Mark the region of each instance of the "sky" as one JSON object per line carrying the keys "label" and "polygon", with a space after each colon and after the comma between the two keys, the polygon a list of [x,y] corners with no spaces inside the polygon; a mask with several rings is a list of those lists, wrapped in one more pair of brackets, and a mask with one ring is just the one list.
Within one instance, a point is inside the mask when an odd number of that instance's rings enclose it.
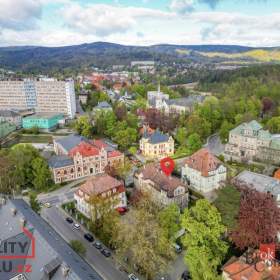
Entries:
{"label": "sky", "polygon": [[117,43],[128,45],[178,44],[186,45],[201,44],[224,44],[254,46],[280,46],[280,0],[0,0],[0,46],[36,45],[49,46],[58,46],[73,45],[101,41]]}

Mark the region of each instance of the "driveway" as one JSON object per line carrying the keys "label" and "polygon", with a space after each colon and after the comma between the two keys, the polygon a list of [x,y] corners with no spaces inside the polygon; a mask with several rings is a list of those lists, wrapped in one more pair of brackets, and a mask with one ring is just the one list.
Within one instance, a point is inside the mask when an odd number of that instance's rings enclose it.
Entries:
{"label": "driveway", "polygon": [[214,134],[210,136],[209,136],[207,140],[207,144],[204,147],[208,148],[210,151],[212,153],[217,156],[221,155],[224,151],[225,147],[224,143],[223,145],[218,134]]}

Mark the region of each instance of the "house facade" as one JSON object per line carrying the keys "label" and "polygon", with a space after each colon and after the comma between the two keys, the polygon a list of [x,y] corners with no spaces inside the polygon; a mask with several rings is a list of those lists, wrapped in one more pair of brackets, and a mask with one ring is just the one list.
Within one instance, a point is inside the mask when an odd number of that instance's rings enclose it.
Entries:
{"label": "house facade", "polygon": [[280,164],[280,136],[271,134],[269,131],[263,129],[263,127],[256,121],[254,120],[250,122],[242,124],[230,131],[229,136],[228,142],[225,147],[225,158],[229,160],[246,161],[256,161],[269,162],[275,164]]}
{"label": "house facade", "polygon": [[150,159],[159,159],[170,156],[174,155],[174,141],[172,137],[166,134],[164,134],[158,130],[152,131],[154,132],[149,132],[145,130],[139,144],[141,153],[146,157]]}
{"label": "house facade", "polygon": [[223,182],[225,182],[227,177],[227,170],[220,160],[218,159],[205,148],[198,151],[191,156],[187,158],[183,167],[182,168],[182,180],[187,183],[196,190],[202,193],[206,193],[217,189],[222,186]]}
{"label": "house facade", "polygon": [[11,124],[16,126],[17,128],[21,128],[22,124],[22,116],[18,113],[14,111],[8,110],[0,110],[0,122],[7,122]]}
{"label": "house facade", "polygon": [[110,200],[110,204],[108,204],[108,207],[112,207],[116,209],[121,207],[122,208],[127,206],[127,201],[125,189],[123,182],[112,177],[107,174],[99,174],[101,175],[96,175],[88,178],[86,182],[80,186],[78,190],[75,192],[74,197],[76,204],[77,209],[87,217],[90,218],[92,217],[92,213],[94,210],[94,205],[95,197],[99,197]]}
{"label": "house facade", "polygon": [[153,201],[163,206],[167,206],[172,203],[176,203],[181,209],[187,207],[189,198],[188,189],[187,185],[183,183],[180,179],[172,176],[166,176],[162,171],[159,165],[155,163],[151,163],[146,165],[134,174],[134,183],[137,189],[144,193],[147,193]]}
{"label": "house facade", "polygon": [[49,165],[51,169],[55,183],[60,183],[94,175],[104,173],[106,166],[119,166],[124,164],[124,155],[113,147],[101,140],[90,140],[84,137],[76,135],[71,135],[61,139],[54,140],[54,150],[56,154],[49,159]]}

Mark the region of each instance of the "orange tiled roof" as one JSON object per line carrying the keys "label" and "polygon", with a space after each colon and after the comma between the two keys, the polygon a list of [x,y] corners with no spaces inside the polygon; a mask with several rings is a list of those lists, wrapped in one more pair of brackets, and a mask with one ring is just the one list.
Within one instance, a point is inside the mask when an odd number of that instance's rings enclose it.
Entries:
{"label": "orange tiled roof", "polygon": [[186,159],[185,164],[189,165],[188,166],[188,167],[196,170],[201,172],[202,176],[207,177],[209,172],[216,170],[221,164],[220,160],[219,160],[212,154],[211,154],[209,150],[205,148],[202,148],[191,156]]}
{"label": "orange tiled roof", "polygon": [[108,156],[109,158],[113,157],[117,157],[122,155],[122,153],[120,151],[116,150],[108,152]]}
{"label": "orange tiled roof", "polygon": [[87,157],[88,156],[94,156],[99,155],[99,149],[90,144],[85,142],[81,142],[81,143],[72,149],[70,150],[69,155],[72,156],[77,155],[75,154],[79,153],[83,156]]}
{"label": "orange tiled roof", "polygon": [[280,169],[278,169],[274,174],[274,178],[278,179],[279,181],[280,179]]}

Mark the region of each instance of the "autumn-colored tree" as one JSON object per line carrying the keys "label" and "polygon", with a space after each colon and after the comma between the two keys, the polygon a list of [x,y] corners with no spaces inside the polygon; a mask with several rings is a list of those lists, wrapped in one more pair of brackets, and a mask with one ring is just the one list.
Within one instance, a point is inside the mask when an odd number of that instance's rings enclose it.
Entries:
{"label": "autumn-colored tree", "polygon": [[127,109],[124,103],[119,103],[119,105],[118,103],[114,109],[114,112],[118,120],[121,121],[125,120],[127,116]]}
{"label": "autumn-colored tree", "polygon": [[243,186],[240,188],[242,193],[241,197],[237,228],[231,233],[231,238],[238,248],[243,249],[250,247],[256,248],[262,243],[271,243],[276,242],[277,238],[277,233],[280,229],[280,210],[278,207],[274,197],[269,193],[261,193],[253,189]]}
{"label": "autumn-colored tree", "polygon": [[266,113],[270,111],[273,107],[273,101],[272,99],[268,97],[264,97],[262,100],[262,109],[263,113]]}

